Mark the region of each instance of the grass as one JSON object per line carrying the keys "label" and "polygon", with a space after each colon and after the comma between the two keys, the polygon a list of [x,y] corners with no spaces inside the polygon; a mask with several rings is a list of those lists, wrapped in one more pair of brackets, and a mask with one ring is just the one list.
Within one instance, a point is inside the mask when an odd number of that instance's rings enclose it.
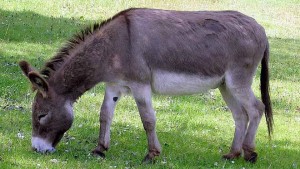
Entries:
{"label": "grass", "polygon": [[[0,0],[0,137],[0,168],[240,168],[300,168],[300,105],[298,101],[300,97],[299,83],[300,79],[300,19],[299,15],[300,7],[300,0],[281,1],[273,0],[260,1],[208,0],[183,2],[179,0],[135,0],[127,1],[123,0],[75,1],[56,1],[28,0],[16,1]],[[75,106],[75,122],[58,146],[55,153],[47,155],[41,155],[32,151],[30,147],[31,131],[31,104],[33,96],[28,82],[22,74],[17,65],[18,60],[26,59],[38,68],[57,51],[64,42],[87,24],[99,22],[128,7],[147,7],[183,10],[222,10],[226,9],[237,10],[253,17],[265,27],[270,41],[271,51],[270,65],[271,77],[271,95],[274,109],[275,129],[272,141],[268,141],[266,124],[263,118],[259,128],[256,141],[259,158],[256,164],[250,164],[241,159],[230,161],[221,160],[221,155],[229,150],[234,130],[234,124],[230,112],[226,109],[225,104],[217,90],[203,95],[183,96],[153,96],[153,103],[157,113],[157,131],[163,150],[162,154],[154,165],[139,165],[147,150],[145,134],[133,99],[127,95],[121,100],[117,107],[112,127],[111,146],[106,159],[92,157],[89,153],[96,146],[99,127],[98,116],[104,88],[101,84],[89,91],[80,98]],[[256,94],[259,95],[259,81],[257,76],[253,85]]]}

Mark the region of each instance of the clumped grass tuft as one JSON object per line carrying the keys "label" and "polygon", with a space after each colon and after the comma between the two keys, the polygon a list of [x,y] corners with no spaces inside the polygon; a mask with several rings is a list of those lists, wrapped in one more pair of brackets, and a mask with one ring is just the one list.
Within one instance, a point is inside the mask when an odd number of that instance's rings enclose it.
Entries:
{"label": "clumped grass tuft", "polygon": [[[180,0],[106,0],[86,1],[82,0],[66,1],[47,1],[39,0],[9,1],[3,0],[0,7],[0,137],[0,168],[240,168],[300,168],[300,105],[298,101],[300,97],[300,31],[300,1],[296,0],[284,1],[273,0],[257,1],[247,0],[243,1],[225,0],[192,0],[184,2]],[[111,130],[111,147],[106,155],[106,159],[97,158],[90,155],[90,151],[97,145],[99,126],[98,118],[100,106],[103,99],[104,85],[100,84],[82,96],[75,105],[75,121],[72,128],[65,135],[53,154],[43,155],[31,151],[31,103],[34,95],[31,91],[27,79],[22,75],[17,63],[23,59],[27,60],[37,68],[41,67],[45,61],[54,55],[67,39],[87,25],[96,22],[100,22],[112,16],[119,11],[131,7],[140,7],[181,10],[237,10],[253,17],[265,27],[270,43],[271,98],[273,103],[275,126],[274,134],[272,140],[268,139],[266,123],[263,118],[259,127],[256,141],[259,158],[256,164],[250,164],[241,159],[230,161],[223,161],[220,156],[229,150],[234,130],[234,123],[229,111],[217,90],[202,95],[184,96],[153,96],[153,103],[157,113],[157,131],[163,150],[162,154],[153,165],[141,165],[140,163],[147,151],[146,138],[134,100],[129,96],[123,97],[117,107]],[[259,96],[259,70],[253,85],[256,95]]]}

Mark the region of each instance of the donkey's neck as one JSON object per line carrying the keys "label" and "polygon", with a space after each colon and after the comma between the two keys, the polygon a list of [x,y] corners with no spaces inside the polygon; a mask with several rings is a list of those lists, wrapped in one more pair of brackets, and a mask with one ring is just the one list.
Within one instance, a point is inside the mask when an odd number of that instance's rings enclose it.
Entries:
{"label": "donkey's neck", "polygon": [[[59,94],[68,95],[69,98],[74,101],[85,92],[100,82],[112,82],[121,77],[119,73],[124,71],[124,65],[122,65],[122,61],[124,61],[125,56],[129,55],[127,50],[129,42],[128,41],[129,37],[127,29],[115,29],[120,27],[124,28],[125,19],[121,15],[117,16],[103,26],[87,36],[81,39],[83,41],[77,44],[68,52],[68,56],[67,58],[49,80],[51,84]],[[122,42],[120,39],[121,36]]]}
{"label": "donkey's neck", "polygon": [[50,80],[56,91],[61,94],[67,95],[71,100],[75,101],[79,97],[85,92],[103,80],[103,74],[106,72],[103,69],[103,63],[104,57],[111,55],[105,50],[111,45],[106,42],[108,37],[98,36],[95,35],[95,37],[92,37],[78,46],[76,50],[71,53],[69,58],[54,75]]}

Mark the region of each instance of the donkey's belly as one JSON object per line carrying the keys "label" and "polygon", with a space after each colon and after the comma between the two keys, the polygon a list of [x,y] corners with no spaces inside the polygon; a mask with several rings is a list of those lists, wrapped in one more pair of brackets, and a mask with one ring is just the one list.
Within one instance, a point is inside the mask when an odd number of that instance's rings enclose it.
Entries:
{"label": "donkey's belly", "polygon": [[193,75],[181,73],[177,73],[164,71],[154,71],[152,75],[152,89],[155,93],[166,94],[176,95],[185,94],[191,94],[204,92],[210,89],[212,89],[216,88],[221,84],[223,80],[223,76],[211,77],[202,77],[197,75]]}

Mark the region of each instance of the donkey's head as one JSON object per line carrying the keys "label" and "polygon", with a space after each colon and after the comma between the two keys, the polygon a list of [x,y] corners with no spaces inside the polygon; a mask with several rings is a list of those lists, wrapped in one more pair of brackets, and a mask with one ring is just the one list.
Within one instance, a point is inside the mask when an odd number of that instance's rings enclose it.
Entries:
{"label": "donkey's head", "polygon": [[43,152],[41,153],[52,152],[56,149],[54,148],[60,140],[65,132],[71,127],[73,120],[73,112],[71,102],[61,95],[56,93],[53,88],[43,76],[37,72],[25,61],[21,61],[19,64],[23,72],[28,78],[31,81],[33,89],[37,91],[32,107],[32,148],[38,152]]}

